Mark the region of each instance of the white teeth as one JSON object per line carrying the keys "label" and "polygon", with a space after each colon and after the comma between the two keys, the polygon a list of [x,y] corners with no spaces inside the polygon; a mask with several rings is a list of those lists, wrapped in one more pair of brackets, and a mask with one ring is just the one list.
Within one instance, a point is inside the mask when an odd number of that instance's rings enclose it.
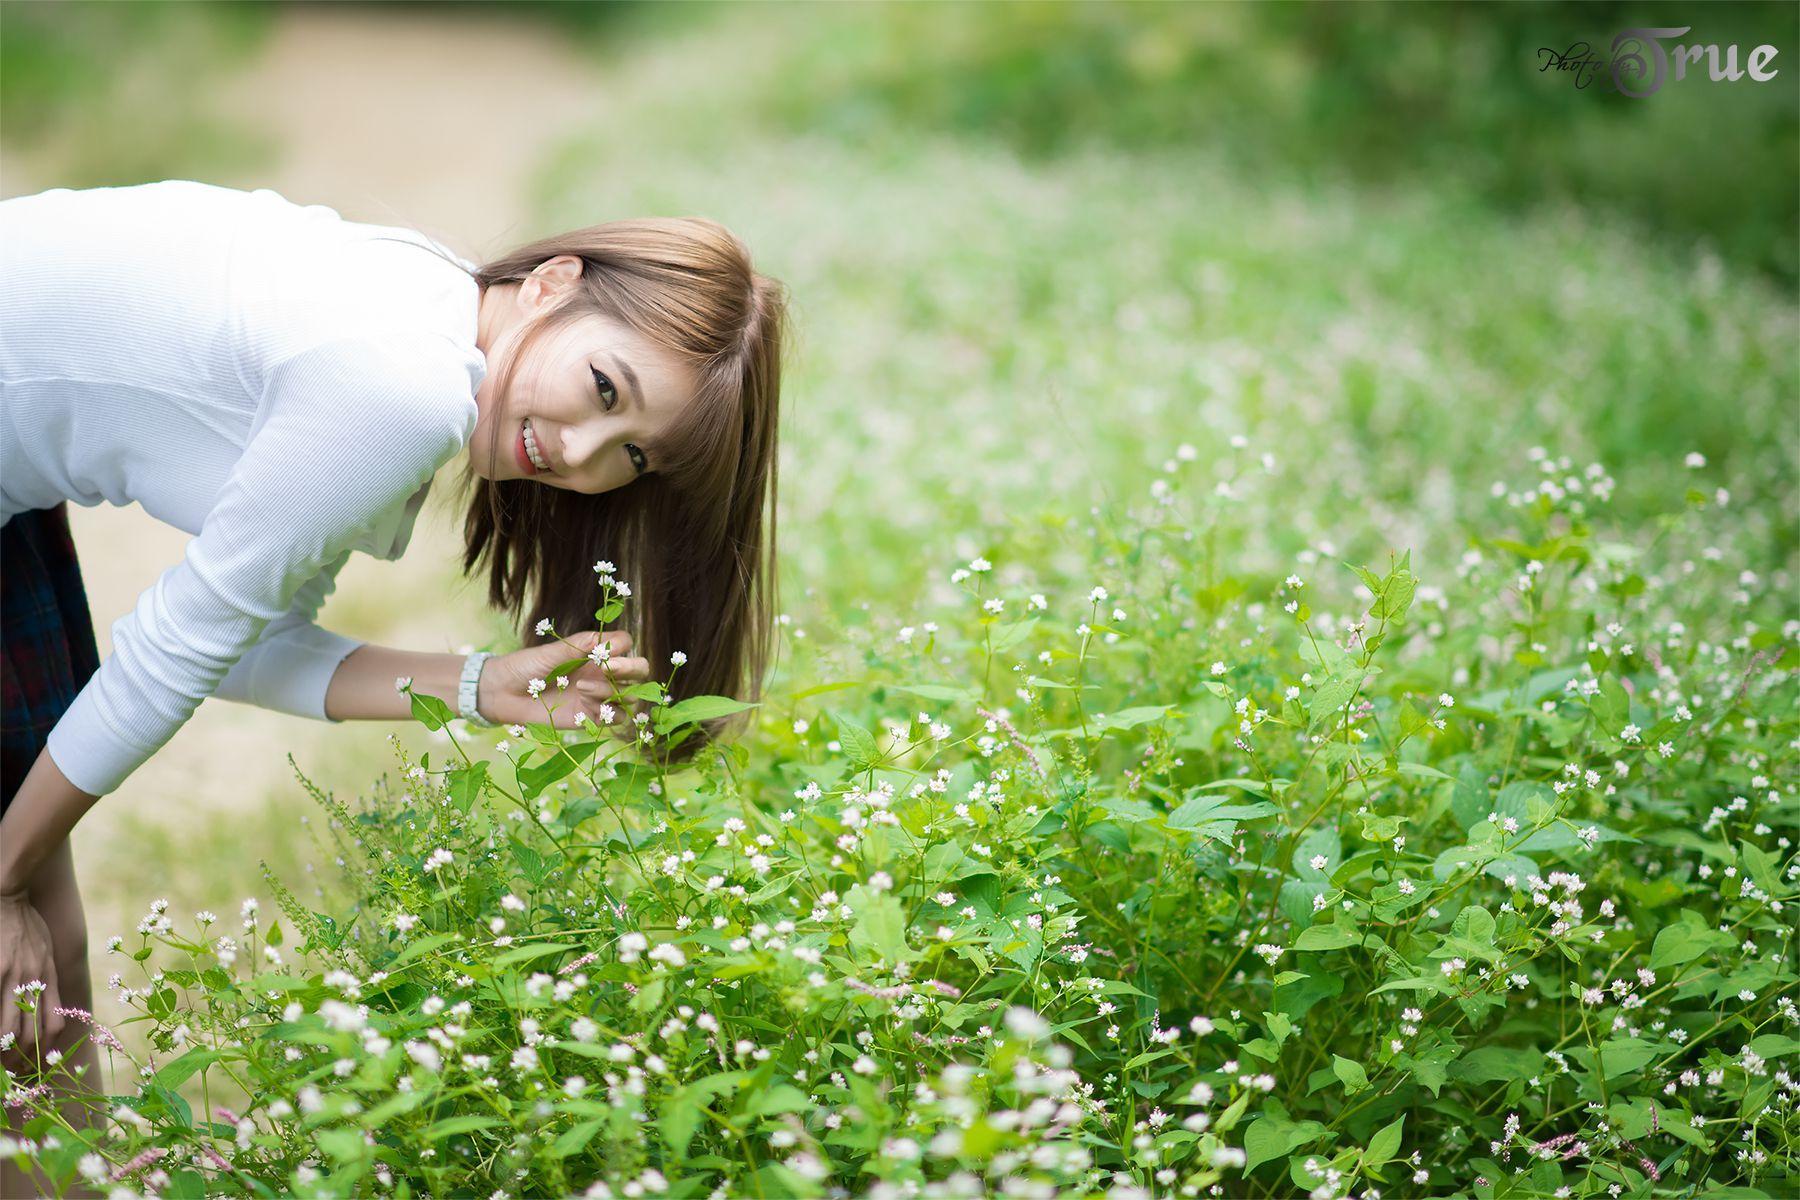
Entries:
{"label": "white teeth", "polygon": [[540,471],[548,471],[550,467],[537,448],[534,434],[527,419],[524,423],[524,436],[528,454],[534,466]]}

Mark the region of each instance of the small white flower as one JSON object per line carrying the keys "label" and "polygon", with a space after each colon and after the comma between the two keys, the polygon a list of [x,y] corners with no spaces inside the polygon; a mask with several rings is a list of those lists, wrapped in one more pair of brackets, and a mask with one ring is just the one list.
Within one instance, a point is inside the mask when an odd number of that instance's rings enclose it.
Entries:
{"label": "small white flower", "polygon": [[685,652],[679,651],[675,651],[670,654],[670,661],[672,665],[676,666],[685,665],[688,661],[688,657]]}
{"label": "small white flower", "polygon": [[397,693],[403,694],[412,686],[413,680],[411,676],[397,676],[395,679],[395,689]]}
{"label": "small white flower", "polygon": [[1020,1038],[1033,1039],[1047,1037],[1052,1029],[1046,1020],[1030,1009],[1023,1006],[1011,1006],[1005,1014],[1005,1023],[1009,1031]]}

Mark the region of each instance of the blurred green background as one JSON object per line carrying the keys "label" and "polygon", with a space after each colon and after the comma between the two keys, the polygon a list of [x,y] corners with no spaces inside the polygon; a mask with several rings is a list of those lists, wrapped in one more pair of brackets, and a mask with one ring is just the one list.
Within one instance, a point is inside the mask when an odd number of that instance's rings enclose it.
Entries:
{"label": "blurred green background", "polygon": [[[275,190],[359,220],[418,225],[477,260],[539,233],[626,216],[695,213],[725,222],[794,293],[796,334],[783,402],[780,523],[784,660],[769,721],[815,715],[792,691],[851,674],[858,649],[961,600],[946,575],[977,553],[996,561],[998,584],[1030,575],[1013,545],[1085,551],[1110,505],[1145,504],[1149,479],[1183,442],[1261,531],[1229,551],[1253,570],[1409,548],[1424,583],[1454,568],[1473,527],[1503,518],[1494,485],[1531,486],[1534,446],[1616,477],[1612,516],[1644,528],[1688,487],[1727,488],[1719,545],[1759,588],[1795,595],[1797,404],[1800,9],[1789,3],[1690,6],[1694,40],[1778,47],[1774,82],[1687,80],[1635,101],[1538,70],[1538,47],[1606,46],[1619,28],[1672,23],[1659,7],[1630,4],[132,4],[7,2],[0,27],[0,187],[6,195],[182,177]],[[96,946],[133,925],[152,897],[222,911],[259,889],[259,857],[292,881],[325,863],[294,825],[314,813],[283,756],[344,798],[394,766],[388,736],[431,749],[443,739],[412,726],[319,726],[214,700],[76,832]],[[506,648],[504,627],[460,576],[447,467],[403,563],[351,562],[321,622],[350,636],[416,649]],[[135,509],[72,513],[103,652],[111,626],[184,543]]]}
{"label": "blurred green background", "polygon": [[[1457,187],[1509,211],[1569,202],[1609,209],[1671,239],[1703,239],[1727,256],[1792,280],[1796,272],[1797,144],[1794,52],[1800,7],[1789,3],[1710,3],[1683,14],[1625,0],[1407,3],[1119,3],[874,4],[833,6],[749,4],[760,19],[789,29],[774,85],[745,97],[760,129],[807,130],[856,141],[904,127],[999,141],[1031,161],[1050,161],[1086,144],[1132,149],[1198,147],[1223,154],[1238,168],[1300,180]],[[8,3],[0,92],[10,141],[35,144],[73,116],[84,136],[68,178],[91,184],[159,177],[206,162],[269,152],[266,134],[204,105],[206,64],[250,54],[279,19],[273,3]],[[1588,43],[1602,52],[1619,29],[1692,24],[1686,41],[1778,47],[1776,81],[1669,85],[1647,103],[1589,87],[1573,104],[1571,76],[1540,70],[1539,50]],[[575,3],[568,0],[403,1],[365,7],[407,11],[427,22],[487,10],[541,25],[548,37],[589,45],[715,18],[710,4]],[[122,68],[152,76],[171,103],[119,114]]]}

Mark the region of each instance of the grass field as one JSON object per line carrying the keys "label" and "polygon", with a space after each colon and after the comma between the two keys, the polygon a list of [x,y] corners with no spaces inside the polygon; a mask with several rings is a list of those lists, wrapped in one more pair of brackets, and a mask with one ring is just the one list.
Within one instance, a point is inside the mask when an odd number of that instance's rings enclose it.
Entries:
{"label": "grass field", "polygon": [[[563,1153],[458,1126],[440,1166],[417,1170],[323,1137],[310,1154],[284,1116],[254,1135],[266,1179],[312,1188],[397,1170],[417,1186],[522,1187],[669,1187],[672,1194],[920,1186],[1150,1194],[1604,1195],[1775,1196],[1794,1179],[1794,934],[1796,571],[1800,569],[1800,307],[1783,276],[1599,204],[1499,205],[1464,179],[1355,181],[1314,171],[1252,171],[1208,137],[1038,155],[887,114],[825,123],[799,72],[841,36],[755,7],[607,30],[586,52],[612,97],[604,115],[551,151],[527,184],[540,229],[650,213],[705,214],[735,229],[797,299],[781,461],[782,662],[733,783],[707,773],[668,782],[695,802],[685,815],[606,772],[545,789],[552,828],[591,795],[625,797],[586,828],[609,846],[551,868],[520,858],[533,887],[568,886],[569,906],[520,918],[551,938],[626,898],[616,928],[575,944],[604,955],[595,978],[656,991],[648,1004],[596,997],[582,1012],[674,1065],[645,1095],[525,1117],[573,1066],[481,1091],[423,1072],[438,1119],[495,1114]],[[415,872],[346,884],[288,834],[312,804],[297,788],[271,796],[268,842],[244,846],[245,824],[162,829],[105,883],[113,904],[236,911],[263,856],[311,905],[378,918],[427,901],[435,845],[478,852],[426,927],[476,932],[519,876],[480,858],[506,817],[358,831]],[[926,1012],[935,1032],[998,1029],[974,1145],[966,1111],[916,1095],[906,1117],[873,1112],[963,1060],[860,992],[930,975],[960,994]],[[811,782],[828,790],[775,856],[794,893],[718,903],[700,881],[715,867],[736,882],[729,813],[788,839],[778,815]],[[729,1086],[698,1042],[654,1031],[680,1000],[717,1011],[800,1081],[797,1101],[741,1057]],[[1070,1130],[1031,1132],[1001,1074],[1023,1060],[1092,1088]],[[761,940],[782,915],[818,919],[828,890],[854,911],[817,931],[831,977],[823,986]],[[950,796],[906,794],[939,750],[875,752],[922,710],[952,728]],[[886,779],[913,800],[891,841],[843,851],[843,814]],[[964,828],[948,808],[1003,760],[1019,781]],[[372,736],[326,768],[341,783],[391,768]],[[364,926],[351,973],[364,976],[405,940]],[[412,1067],[397,1050],[361,1093],[377,1112]],[[1208,1122],[1163,1124],[1200,1082],[1219,1098]],[[683,961],[605,957],[640,930]],[[417,1002],[449,973],[392,1002],[397,1027],[423,1028]],[[1083,979],[1103,977],[1118,1018],[1080,1008]],[[1029,911],[1050,923],[1025,949],[1001,926]],[[1504,847],[1482,829],[1490,812],[1528,827]],[[293,1096],[269,1038],[248,1055]],[[402,739],[445,761],[449,739],[412,727]],[[995,745],[977,705],[1025,731]],[[644,865],[687,847],[702,861],[670,872]],[[286,746],[232,745],[221,754],[281,760]],[[1520,875],[1576,878],[1561,899]],[[730,925],[714,940],[685,924],[707,914]],[[517,984],[499,952],[472,960]],[[1196,1031],[1165,1057],[1164,1027]],[[1575,908],[1552,933],[1543,905]],[[305,1002],[337,994],[314,973]]]}

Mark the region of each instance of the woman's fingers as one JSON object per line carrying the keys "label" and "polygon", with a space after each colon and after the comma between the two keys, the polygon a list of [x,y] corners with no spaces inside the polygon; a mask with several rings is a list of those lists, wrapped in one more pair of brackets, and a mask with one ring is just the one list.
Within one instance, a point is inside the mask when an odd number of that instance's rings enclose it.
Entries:
{"label": "woman's fingers", "polygon": [[0,995],[0,1038],[11,1032],[14,1036],[13,1046],[0,1055],[0,1063],[16,1073],[23,1071],[25,1060],[22,1046],[24,1030],[21,1018],[23,1014],[12,993],[14,981],[10,976],[4,979],[5,990]]}
{"label": "woman's fingers", "polygon": [[51,1049],[61,1036],[66,1020],[57,1010],[62,1006],[55,967],[53,962],[46,966],[45,978],[46,988],[38,997],[38,1010],[36,1014],[40,1040],[40,1054]]}
{"label": "woman's fingers", "polygon": [[591,689],[598,688],[601,695],[609,695],[613,692],[607,676],[628,686],[634,682],[640,682],[649,679],[649,664],[647,659],[639,657],[623,657],[611,660],[603,667],[591,664],[583,667],[577,674],[576,682]]}
{"label": "woman's fingers", "polygon": [[617,656],[626,654],[631,648],[632,642],[630,634],[622,630],[607,631],[587,630],[568,638],[566,642],[579,648],[586,652],[590,652],[603,641],[607,646],[609,655]]}

